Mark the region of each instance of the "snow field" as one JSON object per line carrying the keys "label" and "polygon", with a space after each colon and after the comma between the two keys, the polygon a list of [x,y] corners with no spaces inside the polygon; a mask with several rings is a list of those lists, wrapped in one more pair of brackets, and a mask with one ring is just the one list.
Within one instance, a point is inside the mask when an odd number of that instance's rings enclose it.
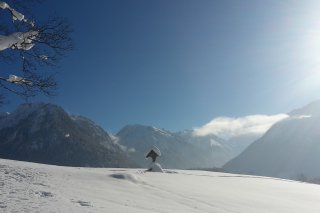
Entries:
{"label": "snow field", "polygon": [[264,177],[248,176],[212,172],[179,170],[168,170],[164,173],[146,172],[142,169],[83,168],[62,167],[30,163],[0,159],[0,212],[121,212],[140,212],[187,212],[244,213],[276,212],[283,213],[320,212],[320,186],[292,181]]}

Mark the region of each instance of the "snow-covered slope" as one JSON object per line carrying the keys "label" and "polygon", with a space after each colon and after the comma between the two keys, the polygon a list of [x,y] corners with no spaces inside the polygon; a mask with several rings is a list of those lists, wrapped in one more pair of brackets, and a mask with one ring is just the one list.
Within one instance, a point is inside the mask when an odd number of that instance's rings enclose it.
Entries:
{"label": "snow-covered slope", "polygon": [[173,212],[194,213],[297,213],[305,212],[316,213],[320,212],[320,186],[316,185],[271,178],[198,171],[171,170],[164,173],[151,173],[136,169],[109,169],[61,167],[0,159],[0,212],[83,212],[152,213],[169,213]]}
{"label": "snow-covered slope", "polygon": [[277,123],[261,138],[252,144],[242,153],[237,157],[229,162],[224,167],[225,171],[248,174],[272,176],[274,177],[297,178],[304,176],[309,179],[320,178],[320,172],[319,164],[320,160],[320,102],[318,101],[310,104],[303,108],[295,110],[290,113],[290,117]]}
{"label": "snow-covered slope", "polygon": [[67,113],[60,107],[52,104],[40,103],[35,103],[31,104],[23,104],[16,110],[9,114],[4,114],[0,115],[0,157],[10,159],[21,160],[59,165],[80,166],[109,167],[129,167],[134,165],[128,158],[128,157],[121,147],[112,140],[108,133],[88,119],[80,116],[74,116]]}

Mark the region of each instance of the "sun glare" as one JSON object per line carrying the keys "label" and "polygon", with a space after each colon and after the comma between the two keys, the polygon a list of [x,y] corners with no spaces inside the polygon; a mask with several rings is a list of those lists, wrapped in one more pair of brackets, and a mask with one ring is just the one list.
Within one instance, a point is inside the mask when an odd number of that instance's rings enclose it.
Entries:
{"label": "sun glare", "polygon": [[297,15],[297,18],[293,22],[295,21],[294,25],[296,29],[287,29],[294,31],[293,38],[290,42],[291,49],[292,53],[287,53],[294,55],[292,63],[293,71],[291,72],[294,80],[293,87],[297,90],[297,94],[302,96],[306,95],[317,94],[320,88],[320,21],[319,23],[320,17],[319,11],[315,8],[320,8],[320,3],[316,2],[317,6],[311,6],[306,10],[307,12],[301,15]]}

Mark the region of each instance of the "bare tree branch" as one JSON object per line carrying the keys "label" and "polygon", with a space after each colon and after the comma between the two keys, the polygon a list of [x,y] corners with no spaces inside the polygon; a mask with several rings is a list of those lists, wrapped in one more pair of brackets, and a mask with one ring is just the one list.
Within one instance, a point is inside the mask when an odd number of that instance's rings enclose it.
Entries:
{"label": "bare tree branch", "polygon": [[[12,78],[2,75],[3,71],[0,66],[0,94],[2,94],[1,89],[22,97],[32,97],[40,93],[49,96],[56,95],[57,83],[55,79],[56,73],[52,68],[56,68],[60,60],[66,56],[66,54],[74,48],[73,42],[71,35],[73,31],[70,24],[66,18],[54,15],[46,20],[36,20],[36,22],[26,17],[26,13],[32,18],[32,5],[43,1],[41,0],[8,0],[8,9],[0,10],[0,39],[7,39],[8,46],[0,49],[0,63],[6,63],[15,68],[20,64],[19,70],[12,70],[12,74],[16,78]],[[17,21],[11,22],[12,17]],[[1,104],[1,97],[5,95],[0,95],[0,104]]]}

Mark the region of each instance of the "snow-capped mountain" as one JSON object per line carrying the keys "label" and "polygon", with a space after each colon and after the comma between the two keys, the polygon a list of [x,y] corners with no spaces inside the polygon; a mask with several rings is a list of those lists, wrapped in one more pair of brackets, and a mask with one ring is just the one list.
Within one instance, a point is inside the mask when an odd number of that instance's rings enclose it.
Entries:
{"label": "snow-capped mountain", "polygon": [[51,104],[38,103],[34,104],[22,104],[18,109],[11,113],[2,113],[0,117],[0,158],[4,158],[28,161],[52,164],[60,165],[77,166],[112,167],[129,167],[134,165],[119,145],[112,140],[108,133],[88,119],[81,116],[68,115],[61,107]]}
{"label": "snow-capped mountain", "polygon": [[145,155],[149,148],[155,145],[161,150],[163,156],[158,159],[164,168],[178,168],[182,169],[191,168],[211,168],[221,166],[221,162],[225,162],[225,158],[228,154],[227,152],[220,143],[218,139],[209,141],[207,144],[203,141],[193,141],[191,134],[187,132],[173,133],[169,131],[150,126],[136,125],[129,125],[118,131],[120,132],[116,135],[119,143],[125,146],[131,151],[130,154],[139,165],[148,166],[151,162],[145,159]]}
{"label": "snow-capped mountain", "polygon": [[294,116],[306,116],[306,117],[310,116],[319,117],[320,115],[320,100],[317,100],[305,106],[306,107],[296,109],[290,112],[289,115]]}
{"label": "snow-capped mountain", "polygon": [[289,113],[290,117],[273,125],[270,130],[266,132],[264,136],[252,144],[243,152],[224,166],[225,171],[231,172],[279,177],[296,178],[300,176],[304,176],[308,178],[316,178],[320,177],[320,168],[318,165],[320,161],[320,101],[316,101],[303,108],[295,110]]}

